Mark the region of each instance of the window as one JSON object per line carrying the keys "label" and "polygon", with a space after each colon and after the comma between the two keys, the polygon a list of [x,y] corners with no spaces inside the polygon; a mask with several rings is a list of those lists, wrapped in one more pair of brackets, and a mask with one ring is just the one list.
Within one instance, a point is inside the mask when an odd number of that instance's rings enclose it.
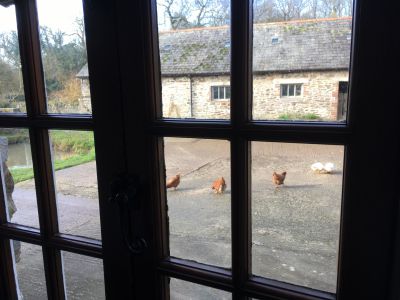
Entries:
{"label": "window", "polygon": [[282,84],[280,85],[281,91],[280,93],[281,97],[295,97],[302,96],[302,84],[298,83],[294,84]]}
{"label": "window", "polygon": [[230,86],[212,86],[211,89],[212,100],[229,100],[230,98],[231,91],[230,90]]}

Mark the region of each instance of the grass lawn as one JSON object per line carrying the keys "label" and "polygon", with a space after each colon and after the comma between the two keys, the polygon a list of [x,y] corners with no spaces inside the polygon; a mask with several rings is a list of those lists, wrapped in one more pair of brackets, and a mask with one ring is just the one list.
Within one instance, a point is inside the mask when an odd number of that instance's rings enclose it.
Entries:
{"label": "grass lawn", "polygon": [[[95,160],[95,154],[93,133],[86,131],[65,131],[55,130],[50,132],[50,136],[54,151],[58,151],[72,154],[68,158],[54,160],[54,166],[55,171],[67,168]],[[13,177],[15,183],[16,183],[34,178],[32,167],[18,167],[9,169]],[[11,138],[12,142],[29,141],[28,137],[24,134],[19,133],[18,136],[14,134],[14,138]],[[9,140],[10,141],[10,136],[8,136]]]}

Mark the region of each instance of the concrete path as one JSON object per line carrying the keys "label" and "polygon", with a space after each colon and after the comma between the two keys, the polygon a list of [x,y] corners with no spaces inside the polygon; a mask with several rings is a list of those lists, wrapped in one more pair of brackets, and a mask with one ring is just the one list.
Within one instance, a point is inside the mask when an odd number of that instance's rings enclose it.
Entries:
{"label": "concrete path", "polygon": [[[343,146],[333,146],[263,143],[255,143],[252,147],[252,223],[253,230],[252,245],[253,273],[274,279],[334,292],[336,284],[336,273],[341,197]],[[229,143],[225,141],[168,138],[165,142],[166,166],[167,177],[180,173],[182,177],[178,190],[168,190],[170,233],[170,255],[229,268],[231,267],[231,233],[230,200],[231,196]],[[61,232],[100,238],[95,167],[94,162],[56,172],[60,225]],[[71,299],[103,299],[101,261],[69,254],[64,256],[67,287]],[[23,244],[21,260],[17,265],[22,290],[26,299],[41,299],[44,291],[44,276],[39,276],[43,266],[39,247]],[[12,221],[31,226],[38,226],[33,184],[29,181],[18,185],[13,195],[18,209]],[[214,290],[194,285],[178,280],[171,280],[171,294],[173,299],[230,299],[230,296]],[[318,162],[334,162],[337,171],[330,175],[315,174],[310,169],[311,163]],[[228,188],[223,195],[215,195],[210,187],[214,179],[222,175],[227,180]],[[271,176],[273,171],[288,171],[285,185],[277,189],[272,185]]]}

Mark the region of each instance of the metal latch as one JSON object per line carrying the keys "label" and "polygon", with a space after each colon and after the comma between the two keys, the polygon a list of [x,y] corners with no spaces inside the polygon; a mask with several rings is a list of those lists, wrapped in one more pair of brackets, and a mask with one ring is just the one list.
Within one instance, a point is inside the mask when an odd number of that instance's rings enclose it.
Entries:
{"label": "metal latch", "polygon": [[117,179],[112,182],[110,186],[110,194],[109,201],[118,205],[120,214],[120,220],[121,230],[125,244],[131,253],[135,255],[143,253],[148,247],[146,240],[142,237],[133,237],[131,226],[131,210],[137,211],[141,209],[141,193],[142,191],[139,177],[127,175],[120,175]]}

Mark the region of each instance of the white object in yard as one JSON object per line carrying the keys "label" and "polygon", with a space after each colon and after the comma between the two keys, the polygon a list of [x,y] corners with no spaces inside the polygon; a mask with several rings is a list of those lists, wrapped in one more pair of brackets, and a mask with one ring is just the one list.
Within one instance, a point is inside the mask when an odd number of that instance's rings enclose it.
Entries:
{"label": "white object in yard", "polygon": [[331,173],[334,169],[334,164],[330,162],[327,162],[324,167],[324,169],[325,169],[327,173]]}
{"label": "white object in yard", "polygon": [[331,174],[334,169],[334,164],[330,162],[325,163],[325,165],[320,162],[318,162],[311,165],[312,172],[313,170],[315,173],[324,174]]}
{"label": "white object in yard", "polygon": [[324,167],[324,165],[322,163],[318,162],[316,163],[315,163],[311,165],[311,169],[315,172],[319,173],[323,171]]}

